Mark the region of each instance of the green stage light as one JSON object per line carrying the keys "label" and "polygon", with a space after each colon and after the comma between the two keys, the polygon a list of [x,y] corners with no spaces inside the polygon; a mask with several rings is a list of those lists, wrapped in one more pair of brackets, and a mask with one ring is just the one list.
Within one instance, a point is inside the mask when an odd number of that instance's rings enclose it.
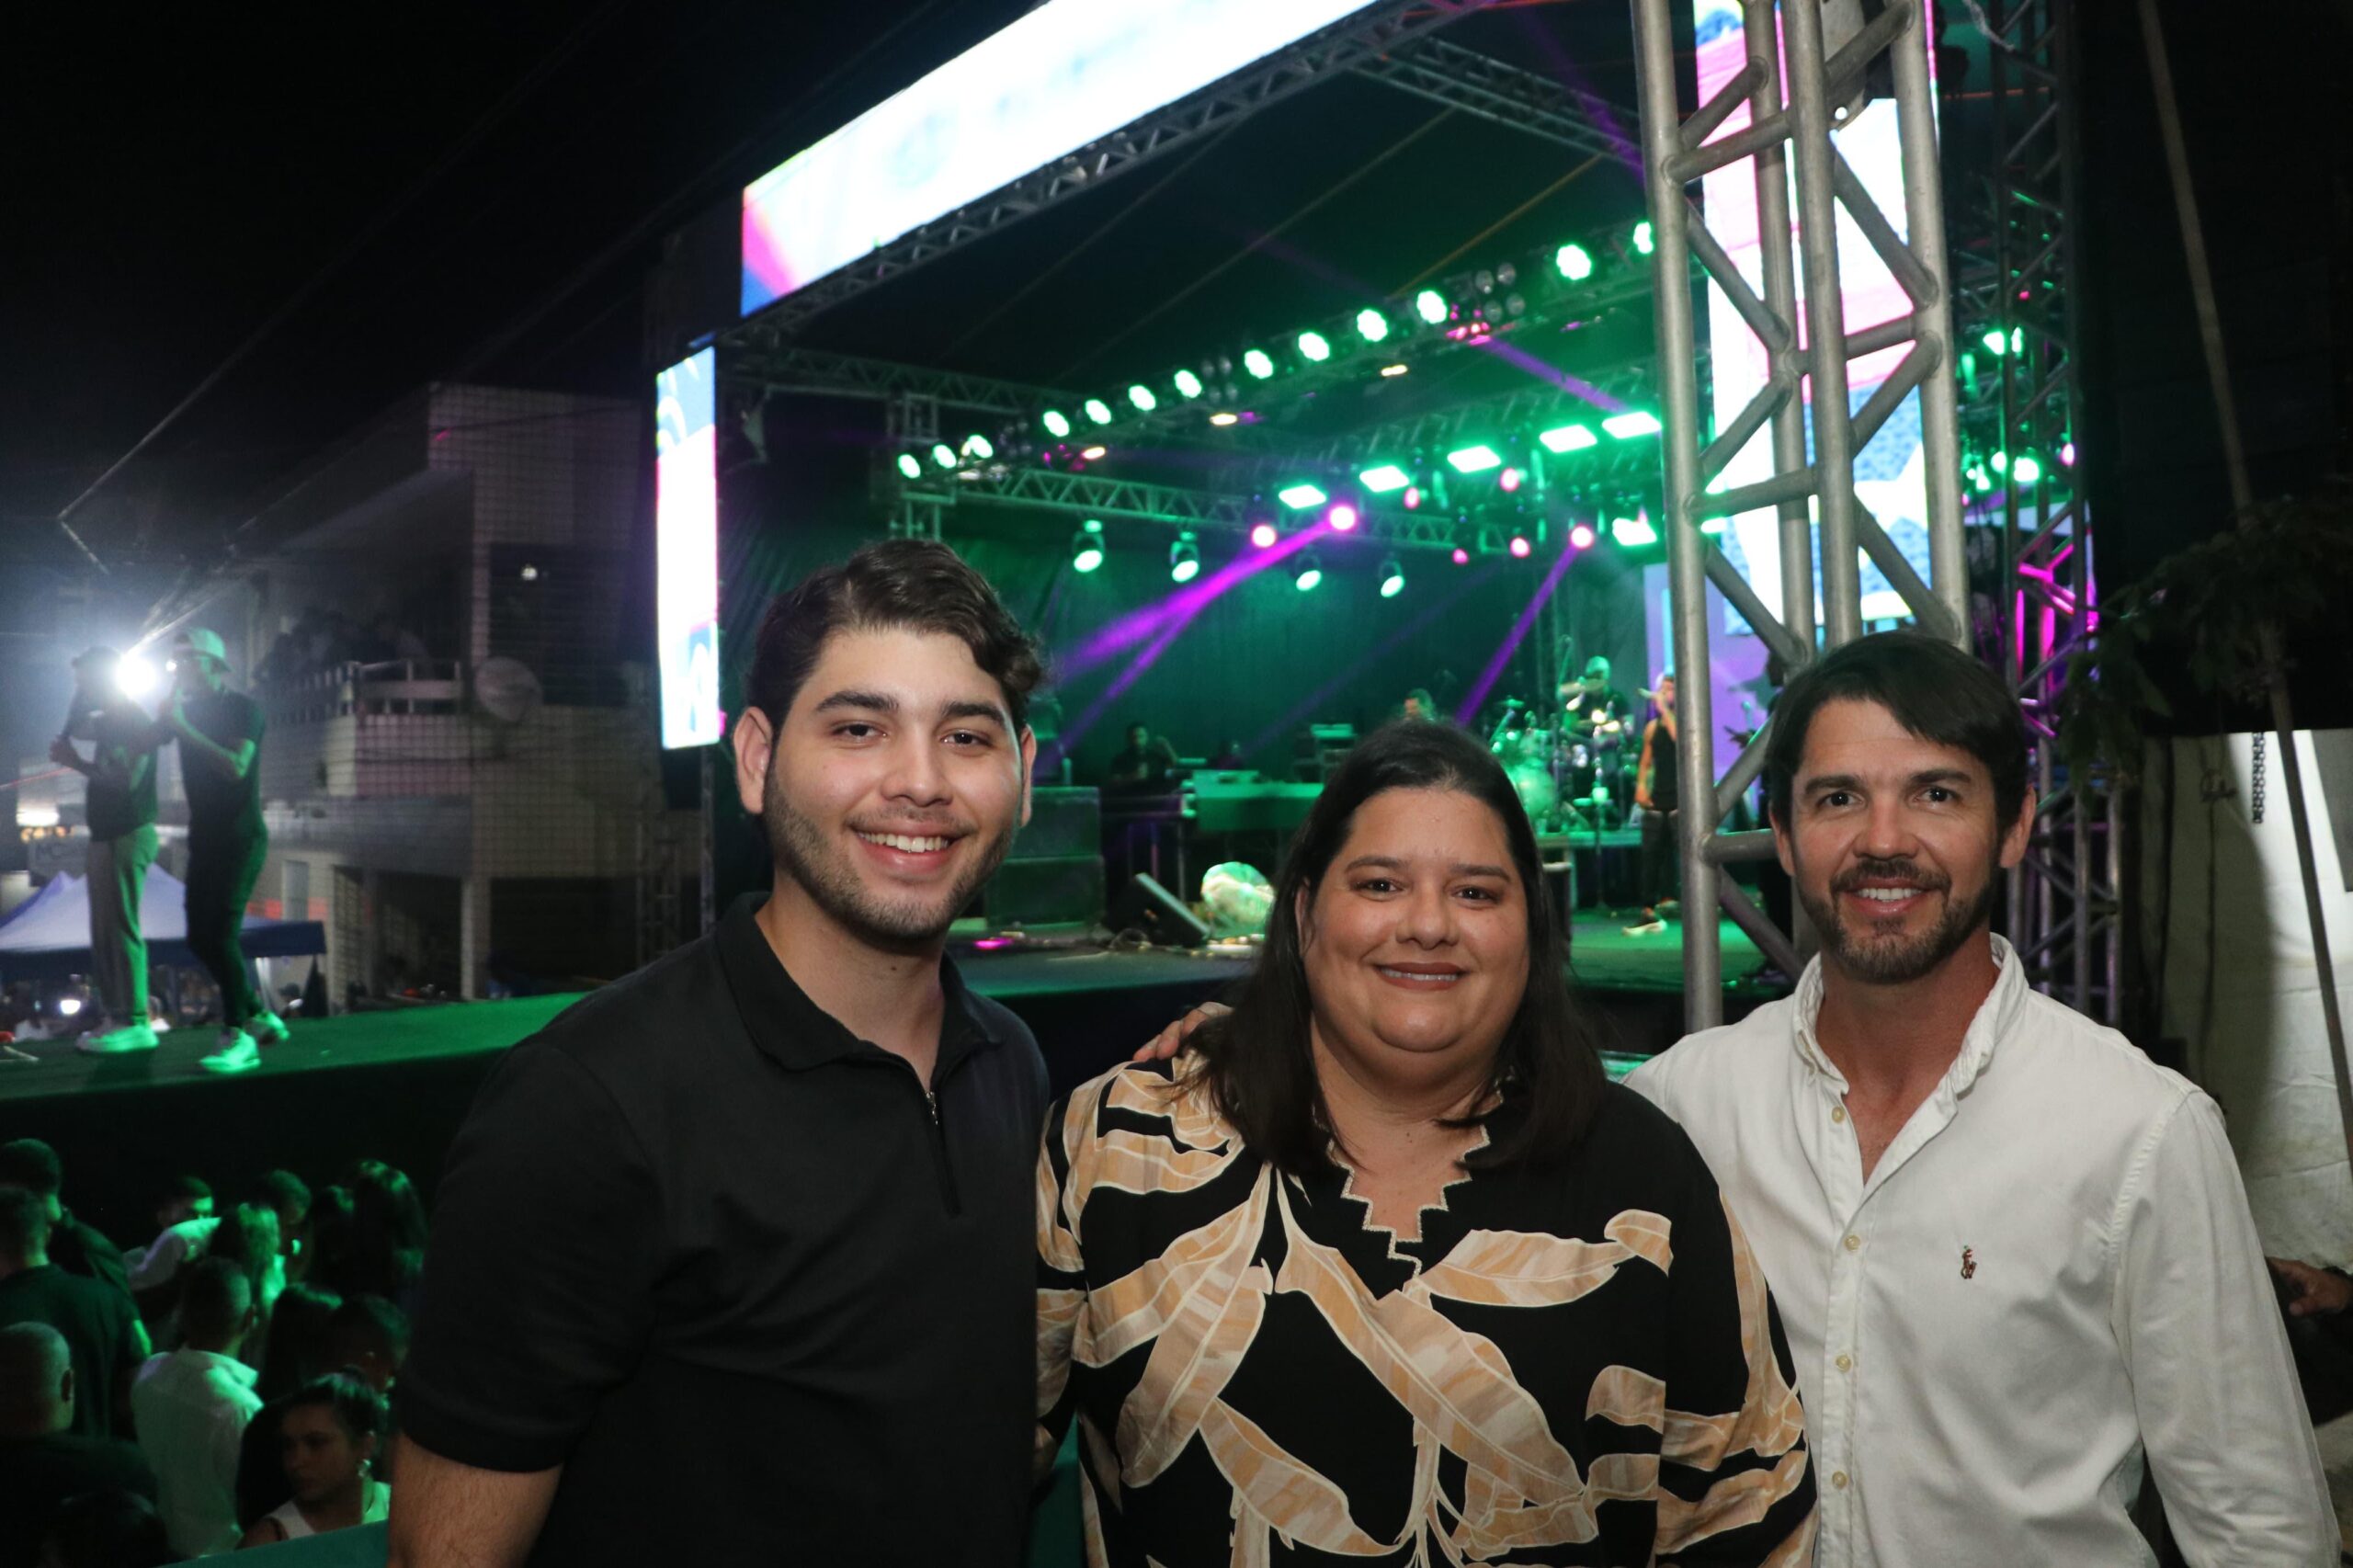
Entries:
{"label": "green stage light", "polygon": [[1701,534],[1711,536],[1720,536],[1724,532],[1727,519],[1721,517],[1711,517],[1699,521],[1699,530]]}
{"label": "green stage light", "polygon": [[1603,420],[1603,428],[1613,437],[1623,439],[1661,433],[1662,426],[1654,415],[1641,411],[1633,411],[1612,415]]}
{"label": "green stage light", "polygon": [[1188,400],[1199,398],[1204,390],[1203,384],[1198,375],[1188,369],[1177,370],[1172,379],[1173,384],[1181,396]]}
{"label": "green stage light", "polygon": [[1998,450],[1990,458],[1991,467],[1995,473],[2006,473],[2009,463],[2006,452]]}
{"label": "green stage light", "polygon": [[1582,246],[1574,243],[1563,245],[1556,251],[1555,259],[1556,267],[1562,277],[1571,281],[1582,281],[1591,277],[1594,269],[1594,261],[1590,253]]}
{"label": "green stage light", "polygon": [[1275,366],[1270,357],[1264,350],[1254,347],[1245,351],[1242,359],[1245,370],[1255,379],[1263,381],[1271,378],[1275,371]]}
{"label": "green stage light", "polygon": [[1387,494],[1403,488],[1410,483],[1410,476],[1397,465],[1385,463],[1360,472],[1359,481],[1368,491],[1377,494]]}
{"label": "green stage light", "polygon": [[1086,519],[1078,533],[1074,536],[1072,563],[1073,569],[1079,574],[1092,573],[1103,563],[1105,554],[1102,538],[1102,524],[1098,519]]}
{"label": "green stage light", "polygon": [[2015,483],[2021,486],[2031,486],[2038,483],[2042,474],[2040,461],[2030,454],[2022,454],[2013,465],[2011,476]]}
{"label": "green stage light", "polygon": [[930,454],[935,463],[943,470],[955,470],[959,465],[959,458],[954,449],[944,443],[936,443],[931,449]]}
{"label": "green stage light", "polygon": [[1301,555],[1294,580],[1294,588],[1302,593],[1312,591],[1320,585],[1324,574],[1320,561],[1314,551],[1309,551]]}
{"label": "green stage light", "polygon": [[1193,579],[1201,568],[1196,536],[1191,530],[1185,530],[1170,550],[1170,576],[1174,582],[1181,585]]}
{"label": "green stage light", "polygon": [[1328,341],[1320,334],[1313,331],[1308,331],[1301,334],[1296,340],[1298,350],[1303,358],[1313,362],[1322,362],[1329,359],[1331,349]]}
{"label": "green stage light", "polygon": [[1598,439],[1590,428],[1581,424],[1571,425],[1541,431],[1537,439],[1548,450],[1557,455],[1597,446]]}
{"label": "green stage light", "polygon": [[2007,341],[2002,330],[1997,327],[1985,331],[1981,340],[1987,350],[1998,358],[2007,352]]}
{"label": "green stage light", "polygon": [[1381,566],[1379,594],[1384,599],[1396,597],[1405,587],[1405,574],[1401,562],[1392,554]]}
{"label": "green stage light", "polygon": [[1328,498],[1325,492],[1313,483],[1298,482],[1278,491],[1278,496],[1290,509],[1302,510],[1321,505]]}
{"label": "green stage light", "polygon": [[1446,321],[1449,313],[1449,307],[1444,295],[1433,289],[1424,289],[1415,296],[1414,306],[1416,314],[1427,324],[1437,325]]}
{"label": "green stage light", "polygon": [[1638,517],[1622,517],[1611,519],[1611,536],[1620,547],[1638,548],[1656,544],[1658,537],[1656,530],[1647,519]]}
{"label": "green stage light", "polygon": [[1098,426],[1111,423],[1112,413],[1108,403],[1098,398],[1089,398],[1083,405],[1084,411],[1091,421]]}
{"label": "green stage light", "polygon": [[995,457],[995,449],[992,442],[983,434],[974,433],[967,437],[962,446],[962,452],[968,458],[980,461],[987,461]]}
{"label": "green stage light", "polygon": [[902,452],[896,458],[897,470],[909,481],[920,480],[924,472],[919,459],[912,452]]}
{"label": "green stage light", "polygon": [[1148,387],[1139,383],[1131,386],[1126,393],[1130,402],[1140,413],[1151,413],[1157,407],[1157,398]]}
{"label": "green stage light", "polygon": [[1066,438],[1073,431],[1070,419],[1059,411],[1050,409],[1041,415],[1041,423],[1049,434],[1057,438]]}
{"label": "green stage light", "polygon": [[1358,312],[1355,320],[1356,328],[1361,337],[1369,343],[1381,343],[1390,335],[1390,324],[1385,314],[1376,309],[1367,308]]}
{"label": "green stage light", "polygon": [[1489,446],[1479,444],[1447,453],[1447,461],[1459,472],[1467,474],[1484,472],[1500,466],[1502,460]]}
{"label": "green stage light", "polygon": [[1654,227],[1648,220],[1637,222],[1632,231],[1632,243],[1638,254],[1647,256],[1653,254],[1654,247]]}

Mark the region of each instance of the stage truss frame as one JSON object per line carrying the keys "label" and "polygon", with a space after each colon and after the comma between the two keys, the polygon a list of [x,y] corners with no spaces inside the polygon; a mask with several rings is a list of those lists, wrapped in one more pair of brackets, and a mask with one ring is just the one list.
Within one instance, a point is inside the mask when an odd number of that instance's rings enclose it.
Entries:
{"label": "stage truss frame", "polygon": [[1969,415],[1996,451],[2039,454],[2046,468],[2031,494],[2006,465],[1979,513],[2001,546],[1989,660],[2008,677],[2028,718],[2040,808],[2026,859],[2008,880],[2007,928],[2031,983],[2096,1020],[2121,1025],[2123,944],[2123,801],[2103,771],[2063,776],[2054,753],[2058,703],[2070,655],[2084,646],[2096,620],[2094,537],[2087,502],[2060,456],[2073,439],[2081,397],[2075,335],[2080,280],[2075,230],[2080,169],[2075,6],[2072,0],[1989,0],[1974,13],[1989,46],[1991,153],[1961,212],[1984,229],[1955,248],[1957,292],[1969,319],[1997,334],[2004,349],[1978,357],[1980,394]]}
{"label": "stage truss frame", "polygon": [[[1688,118],[1679,114],[1673,6],[1679,0],[1633,0],[1644,166],[1651,210],[1662,405],[1665,526],[1676,668],[1708,668],[1706,588],[1712,583],[1794,675],[1814,657],[1813,552],[1818,532],[1826,642],[1835,648],[1862,634],[1859,550],[1880,567],[1926,631],[1963,643],[1968,626],[1949,286],[1927,29],[1920,0],[1892,0],[1847,38],[1825,42],[1824,8],[1811,1],[1743,0],[1747,65]],[[1690,680],[1678,694],[1677,761],[1682,779],[1715,781],[1711,794],[1693,787],[1676,820],[1683,876],[1686,1023],[1695,1031],[1722,1021],[1721,908],[1786,972],[1796,974],[1804,934],[1781,933],[1722,869],[1775,854],[1770,831],[1722,831],[1762,768],[1770,720],[1719,779],[1709,683]],[[1932,583],[1922,584],[1854,493],[1853,455],[1915,387],[1921,397]],[[1703,440],[1694,292],[1683,283],[1695,258],[1727,293],[1773,369],[1766,388],[1711,440]],[[1882,56],[1889,64],[1904,172],[1905,235],[1897,235],[1832,140],[1837,112]],[[1763,294],[1744,279],[1685,188],[1691,180],[1753,156]],[[1849,335],[1844,320],[1836,222],[1842,207],[1904,290],[1913,309],[1893,322]],[[1773,617],[1699,525],[1706,517],[1776,506],[1780,520],[1783,620]],[[1705,488],[1755,434],[1770,425],[1774,477],[1709,496]],[[1861,409],[1849,411],[1847,360],[1908,342],[1910,350]],[[1743,104],[1752,114],[1745,130],[1709,140]],[[1802,337],[1798,263],[1803,267]]]}

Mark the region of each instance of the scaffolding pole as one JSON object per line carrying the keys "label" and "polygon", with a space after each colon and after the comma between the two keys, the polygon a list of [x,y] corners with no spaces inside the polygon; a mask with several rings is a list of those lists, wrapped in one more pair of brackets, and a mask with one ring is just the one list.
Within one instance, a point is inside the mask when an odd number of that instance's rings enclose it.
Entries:
{"label": "scaffolding pole", "polygon": [[[1722,832],[1741,791],[1718,788],[1706,616],[1710,582],[1740,604],[1745,617],[1794,675],[1813,653],[1810,512],[1819,517],[1823,622],[1831,647],[1862,633],[1859,551],[1870,550],[1924,630],[1961,643],[1967,636],[1948,278],[1927,38],[1919,0],[1896,0],[1828,53],[1817,4],[1744,0],[1746,67],[1688,119],[1680,114],[1671,0],[1633,0],[1645,182],[1653,228],[1671,614],[1676,668],[1699,674],[1678,688],[1677,763],[1685,784],[1677,833],[1684,876],[1686,1020],[1693,1030],[1722,1021],[1721,905],[1772,950],[1791,950],[1720,870],[1726,862],[1771,855],[1770,836]],[[1853,490],[1857,425],[1847,403],[1847,359],[1909,343],[1909,356],[1887,384],[1921,386],[1932,581],[1905,572]],[[1771,370],[1758,404],[1712,443],[1699,408],[1697,314],[1688,276],[1695,257],[1734,301]],[[1904,177],[1905,237],[1900,238],[1847,168],[1834,142],[1835,100],[1864,79],[1881,53],[1889,55]],[[1777,506],[1782,527],[1785,621],[1771,618],[1699,524],[1733,501]],[[1741,278],[1685,188],[1703,174],[1732,161],[1734,152],[1754,161],[1764,295]],[[1881,255],[1909,297],[1909,315],[1849,337],[1840,292],[1836,221],[1841,207]],[[1703,488],[1765,419],[1771,418],[1774,480],[1711,498]],[[1711,138],[1745,102],[1750,123],[1719,142]],[[1795,252],[1791,256],[1788,182],[1795,175]]]}

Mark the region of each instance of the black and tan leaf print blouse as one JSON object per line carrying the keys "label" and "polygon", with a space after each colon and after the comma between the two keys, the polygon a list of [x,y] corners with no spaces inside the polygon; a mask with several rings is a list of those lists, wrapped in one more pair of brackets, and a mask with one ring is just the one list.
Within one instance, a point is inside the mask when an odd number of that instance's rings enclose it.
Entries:
{"label": "black and tan leaf print blouse", "polygon": [[1343,1562],[1433,1568],[1472,1564],[1801,1564],[1810,1561],[1814,1496],[1789,1355],[1760,1271],[1688,1138],[1646,1101],[1613,1085],[1580,1146],[1549,1166],[1474,1173],[1450,1185],[1412,1241],[1373,1225],[1339,1165],[1306,1181],[1281,1176],[1247,1151],[1203,1092],[1181,1089],[1163,1066],[1126,1066],[1084,1085],[1050,1114],[1038,1174],[1040,1446],[1048,1455],[1077,1418],[1089,1562],[1129,1568],[1228,1568]]}

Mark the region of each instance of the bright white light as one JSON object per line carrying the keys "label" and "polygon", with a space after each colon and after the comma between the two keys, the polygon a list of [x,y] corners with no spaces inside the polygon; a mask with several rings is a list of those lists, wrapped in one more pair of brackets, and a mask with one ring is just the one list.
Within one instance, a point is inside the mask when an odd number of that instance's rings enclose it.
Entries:
{"label": "bright white light", "polygon": [[143,699],[156,688],[161,674],[149,660],[135,653],[122,654],[116,665],[115,675],[116,683],[123,694],[134,699]]}
{"label": "bright white light", "polygon": [[57,1010],[62,1017],[72,1017],[82,1012],[83,1004],[80,998],[70,996],[59,998],[57,1005]]}

